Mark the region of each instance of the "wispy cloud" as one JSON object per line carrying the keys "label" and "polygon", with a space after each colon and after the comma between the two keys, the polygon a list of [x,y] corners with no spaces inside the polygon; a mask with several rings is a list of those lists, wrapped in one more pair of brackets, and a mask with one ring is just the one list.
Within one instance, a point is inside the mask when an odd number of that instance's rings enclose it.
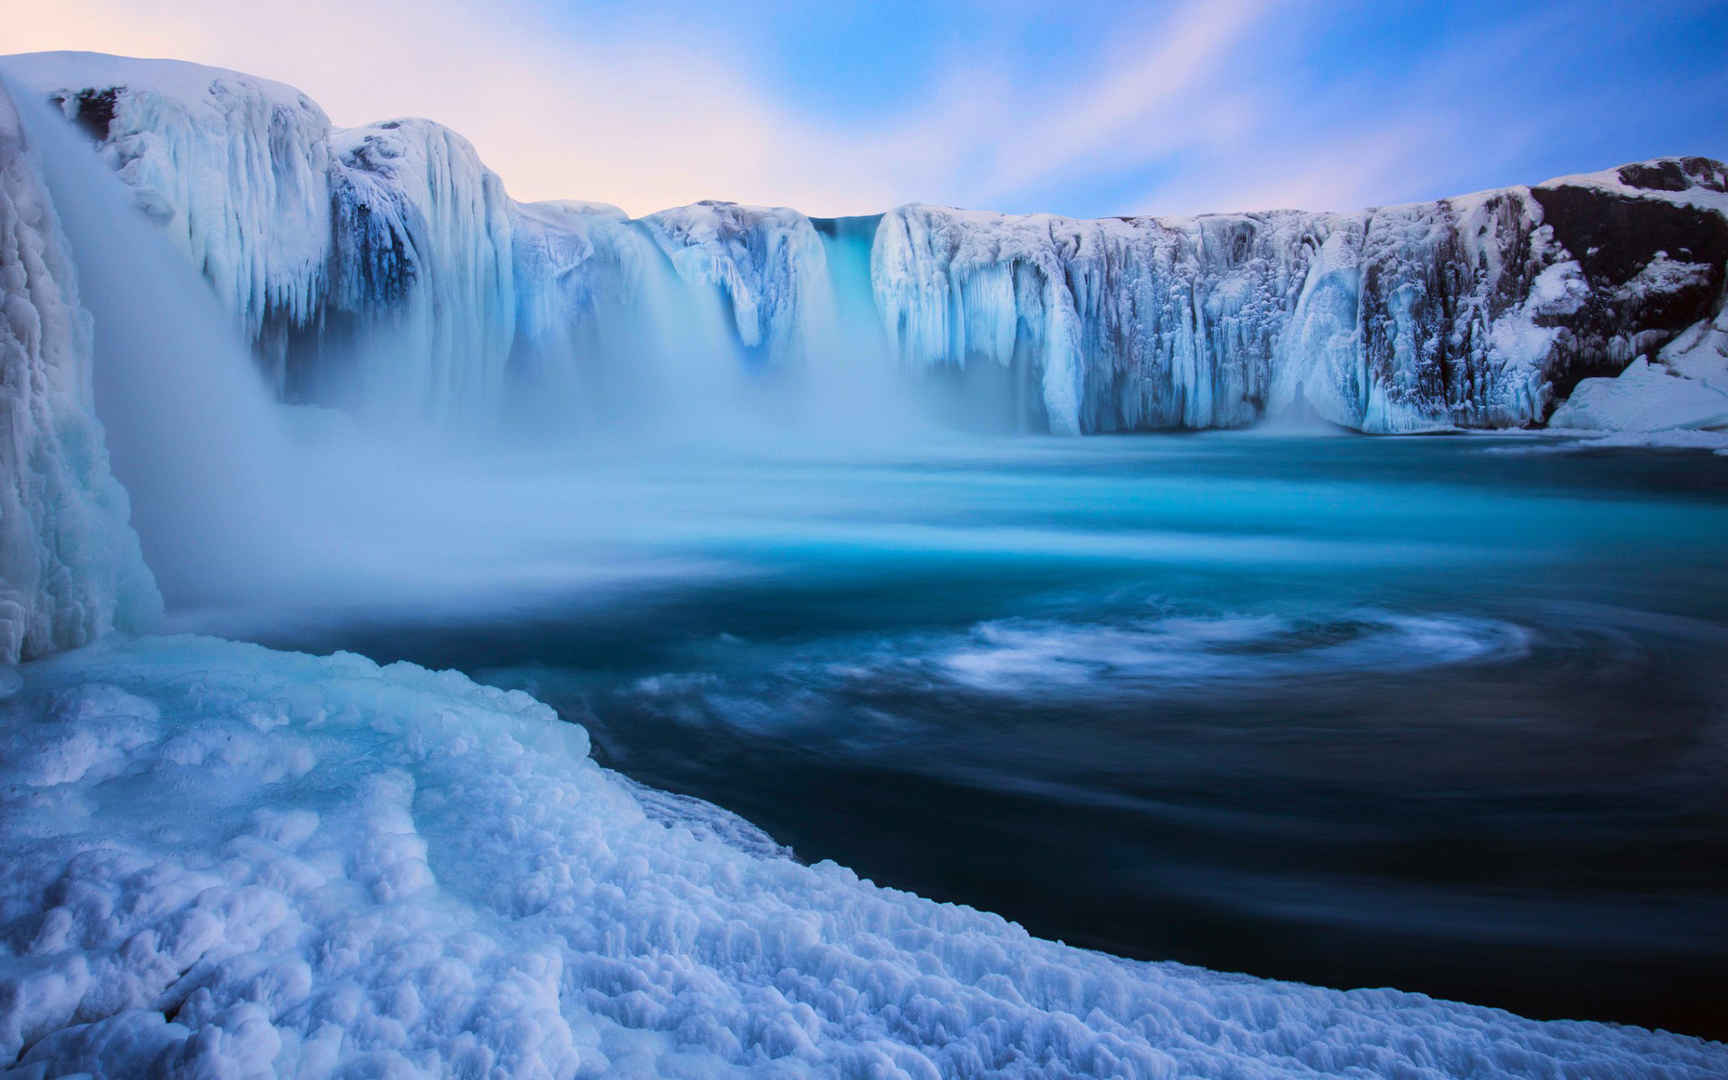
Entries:
{"label": "wispy cloud", "polygon": [[[996,188],[1009,190],[1059,174],[1078,161],[1103,157],[1119,165],[1143,160],[1236,127],[1241,119],[1231,113],[1242,103],[1227,96],[1228,88],[1217,86],[1241,40],[1278,5],[1272,0],[1195,0],[1172,13],[1158,25],[1114,46],[1100,70],[1056,91],[1018,102],[1003,119],[1003,130],[1012,134],[1000,153]],[[1209,87],[1221,91],[1211,102],[1195,100]]]}
{"label": "wispy cloud", "polygon": [[474,16],[463,9],[388,1],[361,6],[312,0],[289,19],[211,0],[186,0],[147,11],[120,0],[67,0],[8,25],[8,44],[20,50],[71,48],[192,59],[276,78],[306,90],[341,124],[407,114],[430,116],[466,134],[519,198],[579,197],[616,201],[635,213],[711,196],[798,206],[814,213],[864,212],[915,199],[986,202],[1101,155],[1114,168],[1159,154],[1194,138],[1173,108],[1179,96],[1196,90],[1269,1],[1192,2],[1128,41],[1118,42],[1105,63],[1085,56],[1087,74],[1053,90],[1018,82],[1011,56],[938,75],[927,101],[866,125],[836,125],[766,94],[750,76],[750,62],[704,35],[638,18],[628,38],[585,39],[554,30],[524,9],[511,18]]}
{"label": "wispy cloud", "polygon": [[[528,0],[504,0],[487,12],[449,0],[311,0],[288,9],[243,7],[228,0],[59,0],[7,16],[5,48],[18,51],[70,48],[188,59],[265,75],[303,88],[344,125],[408,114],[432,117],[467,135],[520,199],[567,197],[615,201],[635,214],[708,197],[792,205],[813,213],[862,213],[913,200],[1089,213],[1301,205],[1350,208],[1612,164],[1603,157],[1675,150],[1728,153],[1728,130],[1675,147],[1655,146],[1654,131],[1710,131],[1713,102],[1727,103],[1716,41],[1673,20],[1703,21],[1728,38],[1728,19],[1695,2],[1657,11],[1607,0],[1533,6],[1484,5],[1458,16],[1449,5],[1410,5],[1410,17],[1358,0],[1328,5],[1275,0],[1187,0],[1154,8],[1126,3],[1088,11],[1092,33],[1044,39],[1036,31],[1055,18],[1046,6],[1010,3],[947,10],[950,48],[923,50],[924,65],[875,88],[879,107],[835,109],[833,94],[801,93],[763,43],[765,32],[802,15],[792,8],[662,11],[613,4],[579,19]],[[802,47],[848,51],[863,63],[898,50],[938,12],[909,8]],[[1688,127],[1672,106],[1627,95],[1668,81],[1701,118]],[[822,80],[820,56],[798,77]]]}

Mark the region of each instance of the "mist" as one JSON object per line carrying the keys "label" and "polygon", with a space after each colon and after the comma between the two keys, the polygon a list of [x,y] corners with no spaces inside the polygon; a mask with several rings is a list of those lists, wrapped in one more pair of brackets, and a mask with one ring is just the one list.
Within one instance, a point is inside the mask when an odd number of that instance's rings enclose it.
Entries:
{"label": "mist", "polygon": [[355,615],[467,612],[598,596],[606,587],[740,570],[691,551],[691,542],[774,518],[782,529],[835,512],[844,495],[805,492],[794,509],[767,486],[765,463],[887,460],[915,446],[956,445],[894,375],[873,316],[833,300],[809,314],[804,363],[773,370],[738,347],[717,291],[687,287],[645,233],[624,232],[620,295],[597,296],[532,336],[538,346],[512,358],[514,381],[504,399],[456,416],[438,416],[352,372],[391,372],[409,359],[364,351],[412,348],[379,334],[324,349],[315,377],[320,395],[343,409],[279,402],[235,320],[187,257],[133,205],[133,192],[100,160],[88,140],[34,93],[16,93],[80,270],[81,300],[94,318],[95,392],[115,471],[131,496],[134,523],[176,626],[234,631],[259,623]]}

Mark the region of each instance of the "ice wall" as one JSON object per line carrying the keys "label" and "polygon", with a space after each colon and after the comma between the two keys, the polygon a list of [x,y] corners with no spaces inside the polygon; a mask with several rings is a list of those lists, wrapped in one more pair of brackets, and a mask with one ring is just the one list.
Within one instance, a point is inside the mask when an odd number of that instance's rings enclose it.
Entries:
{"label": "ice wall", "polygon": [[101,425],[96,420],[92,395],[91,321],[79,302],[77,277],[60,225],[12,100],[0,84],[0,664],[86,644],[117,626],[140,627],[158,615],[161,602],[130,525],[128,498],[111,473]]}
{"label": "ice wall", "polygon": [[516,295],[512,212],[500,179],[482,165],[471,143],[430,121],[409,119],[335,132],[330,139],[331,246],[324,330],[339,324],[345,332],[313,338],[319,344],[334,339],[335,363],[308,363],[309,397],[443,423],[495,412],[503,397],[506,366],[515,337]]}
{"label": "ice wall", "polygon": [[1664,174],[1668,188],[1639,187],[1639,167],[1454,199],[1345,214],[1287,212],[1084,221],[1042,215],[1019,217],[911,205],[889,213],[876,235],[872,273],[877,302],[904,365],[933,369],[991,365],[1034,390],[1052,431],[1073,433],[1157,428],[1239,426],[1271,413],[1297,410],[1370,433],[1539,425],[1582,377],[1618,370],[1711,314],[1722,293],[1728,234],[1720,166],[1692,158]]}
{"label": "ice wall", "polygon": [[22,84],[47,93],[99,144],[104,158],[136,192],[136,203],[204,272],[251,338],[262,341],[279,375],[287,328],[314,323],[325,301],[332,231],[329,183],[331,125],[321,109],[297,90],[269,81],[173,61],[132,60],[93,54],[47,54],[7,59],[7,70]]}
{"label": "ice wall", "polygon": [[204,273],[255,346],[281,397],[346,405],[362,413],[444,420],[483,413],[497,405],[516,333],[512,207],[498,178],[481,164],[470,143],[443,127],[424,120],[392,121],[355,129],[334,129],[322,111],[298,91],[265,80],[185,63],[62,53],[7,57],[4,69],[20,84],[47,95],[98,142],[104,157],[135,190],[138,207],[159,223]]}
{"label": "ice wall", "polygon": [[752,208],[726,202],[709,201],[652,215],[643,221],[685,281],[717,288],[727,303],[732,329],[740,345],[766,362],[802,363],[821,345],[834,319],[825,250],[810,220],[792,209]]}
{"label": "ice wall", "polygon": [[[989,426],[1064,433],[1239,426],[1291,411],[1368,432],[1541,426],[1581,380],[1614,376],[1710,318],[1720,306],[1728,251],[1728,184],[1717,162],[1669,158],[1602,173],[1427,203],[1342,214],[1284,211],[1182,218],[1072,219],[905,206],[878,218],[816,223],[796,212],[708,201],[636,221],[583,204],[516,205],[461,137],[425,120],[338,130],[293,89],[212,68],[76,54],[7,57],[7,71],[62,103],[211,280],[252,339],[282,396],[437,422],[494,424],[527,411],[558,426],[592,428],[629,413],[718,405],[710,387],[736,373],[798,373],[808,388],[839,380],[821,408],[837,413],[866,369],[903,380],[924,396],[946,393]],[[906,399],[863,394],[873,412],[906,408]],[[868,275],[853,266],[869,229]]]}

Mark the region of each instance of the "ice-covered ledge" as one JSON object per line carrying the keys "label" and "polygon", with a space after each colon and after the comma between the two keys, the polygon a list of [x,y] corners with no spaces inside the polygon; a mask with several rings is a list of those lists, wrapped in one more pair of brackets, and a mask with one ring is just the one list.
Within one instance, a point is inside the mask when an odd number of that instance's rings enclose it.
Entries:
{"label": "ice-covered ledge", "polygon": [[1133,963],[1033,938],[999,917],[878,887],[831,863],[800,866],[722,813],[639,803],[630,786],[589,759],[586,734],[531,698],[403,664],[382,668],[353,655],[319,658],[202,638],[158,638],[98,646],[25,667],[0,728],[0,1061],[21,1075],[327,1075],[352,1067],[377,1075],[642,1076],[1087,1076],[1716,1077],[1728,1074],[1728,1045],[1609,1024],[1547,1023],[1389,990],[1331,991],[1167,964]]}

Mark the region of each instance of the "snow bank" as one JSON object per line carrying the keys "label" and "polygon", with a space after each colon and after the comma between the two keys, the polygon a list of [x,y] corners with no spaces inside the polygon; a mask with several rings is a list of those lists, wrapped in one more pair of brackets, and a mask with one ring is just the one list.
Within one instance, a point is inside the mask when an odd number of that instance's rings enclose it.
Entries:
{"label": "snow bank", "polygon": [[0,1060],[21,1076],[249,1075],[772,1076],[1093,1076],[1708,1077],[1728,1072],[1728,1046],[1600,1023],[1547,1023],[1387,990],[1338,992],[1164,964],[1133,963],[1032,938],[1002,918],[877,887],[832,864],[800,866],[748,827],[693,800],[659,806],[587,757],[587,735],[527,696],[400,664],[384,668],[348,654],[323,659],[200,638],[160,638],[84,650],[23,668],[23,686],[0,706],[0,853]]}
{"label": "snow bank", "polygon": [[1553,416],[1551,426],[1561,429],[1644,432],[1678,429],[1728,428],[1728,394],[1640,357],[1618,377],[1587,379],[1580,383],[1569,400]]}
{"label": "snow bank", "polygon": [[[1728,307],[1719,308],[1713,319],[1700,321],[1668,343],[1656,355],[1654,363],[1642,355],[1617,377],[1582,380],[1566,403],[1552,415],[1551,427],[1626,433],[1656,433],[1703,429],[1728,429]],[[1664,270],[1663,263],[1651,265]]]}
{"label": "snow bank", "polygon": [[0,86],[0,664],[85,644],[117,625],[136,627],[150,622],[161,606],[129,519],[128,499],[111,474],[102,429],[93,410],[90,321],[79,302],[77,279],[59,223],[10,98]]}

